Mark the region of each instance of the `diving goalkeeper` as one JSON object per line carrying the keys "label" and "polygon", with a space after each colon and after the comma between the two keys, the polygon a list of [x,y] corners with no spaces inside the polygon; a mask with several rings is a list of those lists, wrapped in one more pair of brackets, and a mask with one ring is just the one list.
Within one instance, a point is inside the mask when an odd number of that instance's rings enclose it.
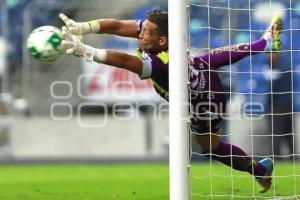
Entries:
{"label": "diving goalkeeper", "polygon": [[[112,66],[125,69],[135,73],[142,79],[151,79],[156,92],[163,98],[167,100],[169,95],[168,90],[169,59],[168,48],[168,13],[165,11],[155,10],[148,13],[145,19],[140,21],[130,20],[102,19],[86,22],[76,22],[63,14],[59,14],[65,25],[62,29],[64,39],[63,44],[67,54],[83,57],[88,60],[106,64]],[[202,153],[206,155],[212,155],[212,158],[229,166],[236,170],[247,172],[253,175],[258,183],[263,187],[261,192],[265,192],[270,189],[272,182],[273,161],[268,157],[259,161],[255,161],[237,146],[222,141],[220,135],[220,123],[225,112],[226,100],[219,76],[215,70],[230,63],[234,63],[251,54],[263,52],[267,52],[280,49],[280,33],[282,29],[282,20],[278,17],[274,17],[268,29],[259,40],[246,44],[241,44],[233,45],[212,50],[205,54],[195,57],[190,58],[191,68],[190,78],[191,106],[191,128],[193,135],[199,146]],[[124,52],[102,49],[97,49],[83,43],[77,36],[88,34],[101,34],[103,33],[139,39],[139,46],[137,52],[137,56],[130,55]]]}

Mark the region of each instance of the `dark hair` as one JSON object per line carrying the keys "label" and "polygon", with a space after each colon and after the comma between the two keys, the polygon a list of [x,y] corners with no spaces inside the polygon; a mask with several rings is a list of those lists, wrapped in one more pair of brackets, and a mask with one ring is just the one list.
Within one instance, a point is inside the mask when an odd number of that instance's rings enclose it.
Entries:
{"label": "dark hair", "polygon": [[147,19],[158,26],[158,30],[160,34],[164,36],[168,36],[168,12],[166,11],[158,10],[154,10],[147,13]]}

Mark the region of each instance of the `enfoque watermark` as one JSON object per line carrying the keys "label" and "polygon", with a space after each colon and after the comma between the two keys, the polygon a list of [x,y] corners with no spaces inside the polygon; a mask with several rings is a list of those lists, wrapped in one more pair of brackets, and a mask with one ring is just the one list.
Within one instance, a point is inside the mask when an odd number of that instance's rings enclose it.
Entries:
{"label": "enfoque watermark", "polygon": [[[98,128],[105,127],[111,118],[112,119],[122,121],[128,121],[137,120],[144,116],[144,113],[140,111],[146,108],[152,114],[147,116],[149,120],[149,116],[153,120],[162,120],[169,112],[169,103],[165,101],[162,101],[158,103],[149,101],[145,102],[123,101],[108,104],[100,101],[106,98],[107,93],[100,94],[97,100],[92,102],[85,101],[80,103],[75,107],[67,101],[74,95],[74,91],[76,91],[78,96],[86,100],[89,96],[82,96],[85,94],[74,89],[72,83],[67,81],[55,81],[50,86],[50,95],[56,101],[50,105],[50,116],[52,120],[61,121],[70,120],[76,118],[77,122],[80,127]],[[214,102],[214,99],[208,99],[210,101],[193,103],[186,103],[181,105],[182,109],[186,109],[186,115],[180,119],[189,122],[191,117],[200,120],[204,120],[206,121],[220,118],[227,121],[232,120],[250,120],[248,121],[261,120],[264,116],[265,109],[263,104],[259,102],[245,102],[241,104],[237,104],[231,103],[231,105],[221,102]],[[86,121],[84,111],[87,108],[92,108],[101,110],[101,114],[98,120],[92,122]],[[139,93],[132,85],[133,84],[129,82],[125,84],[130,85],[130,93],[129,98],[132,98]],[[59,88],[63,87],[68,89],[64,94],[55,94],[55,88]],[[226,107],[239,107],[238,112],[226,112]],[[56,110],[60,110],[64,109],[67,114],[63,116],[57,114]],[[118,92],[113,92],[114,97],[119,98]],[[115,83],[116,88],[120,84],[124,84],[124,80],[122,83]],[[122,93],[120,98],[124,98],[124,93]]]}

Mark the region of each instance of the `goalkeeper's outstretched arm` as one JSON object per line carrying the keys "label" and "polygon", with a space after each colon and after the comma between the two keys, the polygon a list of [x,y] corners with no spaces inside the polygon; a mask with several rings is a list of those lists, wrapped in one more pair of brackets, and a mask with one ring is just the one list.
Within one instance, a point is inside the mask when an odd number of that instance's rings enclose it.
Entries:
{"label": "goalkeeper's outstretched arm", "polygon": [[138,38],[137,25],[136,21],[134,20],[125,20],[107,19],[100,19],[99,21],[101,28],[99,32],[100,33],[104,33],[116,35],[120,36],[129,37]]}
{"label": "goalkeeper's outstretched arm", "polygon": [[97,57],[93,57],[96,62],[101,62],[106,64],[109,65],[124,69],[128,70],[135,73],[140,76],[142,75],[143,64],[141,60],[137,57],[123,52],[108,50],[104,50],[107,54],[106,59],[102,61],[98,60],[97,61]]}
{"label": "goalkeeper's outstretched arm", "polygon": [[65,49],[66,53],[70,55],[74,55],[78,57],[83,57],[89,61],[94,61],[100,63],[102,63],[116,67],[128,70],[142,76],[143,74],[144,63],[138,57],[122,52],[111,50],[101,49],[97,49],[85,44],[76,36],[71,33],[70,30],[63,26],[62,32],[64,39],[62,42],[63,48]]}
{"label": "goalkeeper's outstretched arm", "polygon": [[77,22],[69,18],[65,15],[60,13],[60,17],[72,34],[76,35],[93,34],[91,33],[98,34],[103,34],[103,33],[116,35],[120,36],[137,38],[138,36],[137,28],[137,24],[135,20],[128,20],[106,19],[101,19],[85,22]]}

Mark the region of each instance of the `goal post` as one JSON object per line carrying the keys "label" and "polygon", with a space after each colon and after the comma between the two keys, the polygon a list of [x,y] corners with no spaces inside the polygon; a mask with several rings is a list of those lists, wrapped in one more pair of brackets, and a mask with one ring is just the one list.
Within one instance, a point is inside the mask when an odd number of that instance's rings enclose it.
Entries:
{"label": "goal post", "polygon": [[188,171],[189,165],[189,133],[187,128],[188,116],[188,70],[188,14],[187,9],[189,4],[187,0],[173,0],[168,3],[169,9],[169,86],[170,116],[169,120],[170,142],[169,152],[170,160],[170,200],[189,200],[189,175]]}

